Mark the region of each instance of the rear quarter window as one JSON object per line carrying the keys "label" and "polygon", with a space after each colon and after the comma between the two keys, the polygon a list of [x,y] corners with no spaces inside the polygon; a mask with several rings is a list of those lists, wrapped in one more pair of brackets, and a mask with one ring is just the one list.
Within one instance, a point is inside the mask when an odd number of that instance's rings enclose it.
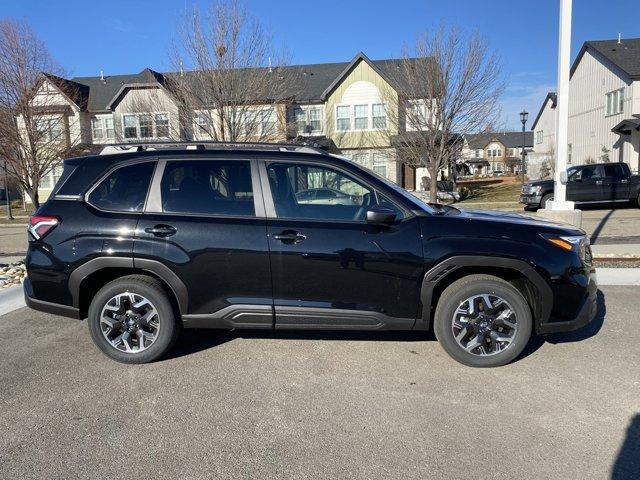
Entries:
{"label": "rear quarter window", "polygon": [[87,200],[92,205],[102,210],[129,212],[140,212],[143,210],[155,164],[154,162],[145,162],[132,165],[120,167],[112,172],[97,185],[90,193]]}

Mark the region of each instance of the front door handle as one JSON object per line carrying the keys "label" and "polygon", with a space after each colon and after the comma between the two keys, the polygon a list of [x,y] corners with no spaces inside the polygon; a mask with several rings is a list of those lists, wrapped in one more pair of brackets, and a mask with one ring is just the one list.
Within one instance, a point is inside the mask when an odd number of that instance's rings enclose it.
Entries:
{"label": "front door handle", "polygon": [[177,229],[172,226],[163,224],[159,224],[152,227],[145,228],[145,232],[152,234],[158,237],[165,237],[170,236],[176,233]]}
{"label": "front door handle", "polygon": [[601,180],[596,180],[596,185],[602,185],[603,183],[603,181]]}
{"label": "front door handle", "polygon": [[276,240],[278,240],[284,243],[291,243],[296,244],[304,241],[307,237],[303,234],[299,232],[290,230],[286,230],[278,234],[274,234],[273,237]]}

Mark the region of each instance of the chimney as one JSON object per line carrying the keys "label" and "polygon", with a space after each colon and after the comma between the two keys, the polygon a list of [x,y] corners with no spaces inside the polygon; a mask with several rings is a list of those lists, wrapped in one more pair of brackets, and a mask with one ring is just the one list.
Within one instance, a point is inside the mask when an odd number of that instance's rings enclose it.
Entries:
{"label": "chimney", "polygon": [[268,58],[269,69],[269,73],[273,72],[272,71],[272,63],[270,55]]}
{"label": "chimney", "polygon": [[103,70],[101,70],[100,73],[100,80],[104,83],[105,83],[105,79]]}
{"label": "chimney", "polygon": [[622,44],[622,35],[620,32],[618,35],[618,39],[617,43],[620,44]]}
{"label": "chimney", "polygon": [[180,75],[181,77],[184,76],[183,62],[184,61],[180,60]]}

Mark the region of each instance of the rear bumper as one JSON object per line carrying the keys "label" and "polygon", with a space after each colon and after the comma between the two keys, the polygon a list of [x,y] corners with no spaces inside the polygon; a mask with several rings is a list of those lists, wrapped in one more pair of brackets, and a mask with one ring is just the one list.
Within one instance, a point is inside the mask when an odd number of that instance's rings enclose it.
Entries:
{"label": "rear bumper", "polygon": [[28,307],[35,310],[43,312],[75,319],[80,319],[79,309],[70,306],[53,303],[40,300],[33,298],[33,291],[28,276],[23,284],[25,302]]}
{"label": "rear bumper", "polygon": [[542,196],[538,195],[521,195],[519,198],[519,203],[527,205],[540,205]]}
{"label": "rear bumper", "polygon": [[567,321],[551,322],[543,323],[538,326],[537,332],[541,334],[555,333],[572,331],[582,328],[593,320],[597,313],[597,293],[598,289],[596,276],[594,272],[590,275],[586,298],[576,317],[571,320]]}

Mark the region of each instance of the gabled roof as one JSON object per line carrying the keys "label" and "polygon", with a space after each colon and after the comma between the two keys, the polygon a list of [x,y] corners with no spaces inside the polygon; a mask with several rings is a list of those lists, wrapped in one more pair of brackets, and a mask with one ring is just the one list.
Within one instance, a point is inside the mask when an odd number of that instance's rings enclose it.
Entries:
{"label": "gabled roof", "polygon": [[[295,82],[285,82],[286,91],[282,93],[285,98],[289,98],[299,103],[322,103],[326,97],[350,72],[359,61],[366,61],[376,72],[393,86],[394,73],[406,59],[394,59],[370,60],[364,53],[360,52],[349,62],[295,65],[273,68],[274,81],[281,81],[275,76],[278,74],[294,78]],[[90,77],[77,77],[67,80],[85,88],[87,92],[87,110],[94,112],[105,112],[110,111],[114,104],[126,89],[154,86],[162,86],[168,77],[180,75],[180,72],[166,72],[162,73],[147,68],[136,74],[106,76],[102,80],[100,76]],[[268,75],[272,73],[268,67],[243,70],[248,75]],[[185,70],[184,75],[188,79],[192,73]],[[246,99],[257,102],[262,99]]]}
{"label": "gabled roof", "polygon": [[532,132],[533,131],[543,112],[547,105],[548,101],[551,101],[551,109],[555,109],[557,104],[557,96],[556,92],[549,92],[545,98],[539,111],[531,127]]}
{"label": "gabled roof", "polygon": [[[487,145],[493,141],[497,141],[503,144],[507,148],[513,148],[522,147],[523,132],[512,131],[514,132],[489,132],[465,135],[465,138],[470,149],[484,149]],[[525,132],[525,147],[533,147],[533,132]]]}
{"label": "gabled roof", "polygon": [[62,94],[79,108],[84,111],[87,107],[87,103],[89,95],[89,88],[85,85],[48,73],[43,73],[43,77],[53,84]]}
{"label": "gabled roof", "polygon": [[632,80],[636,80],[640,79],[640,38],[634,38],[630,39],[622,39],[619,44],[617,40],[610,40],[588,41],[584,43],[571,68],[571,76],[572,76],[584,54],[588,50],[594,51],[614,64]]}
{"label": "gabled roof", "polygon": [[625,119],[612,128],[612,132],[622,135],[627,135],[631,134],[633,130],[640,131],[640,119],[638,115],[634,115],[634,118]]}

